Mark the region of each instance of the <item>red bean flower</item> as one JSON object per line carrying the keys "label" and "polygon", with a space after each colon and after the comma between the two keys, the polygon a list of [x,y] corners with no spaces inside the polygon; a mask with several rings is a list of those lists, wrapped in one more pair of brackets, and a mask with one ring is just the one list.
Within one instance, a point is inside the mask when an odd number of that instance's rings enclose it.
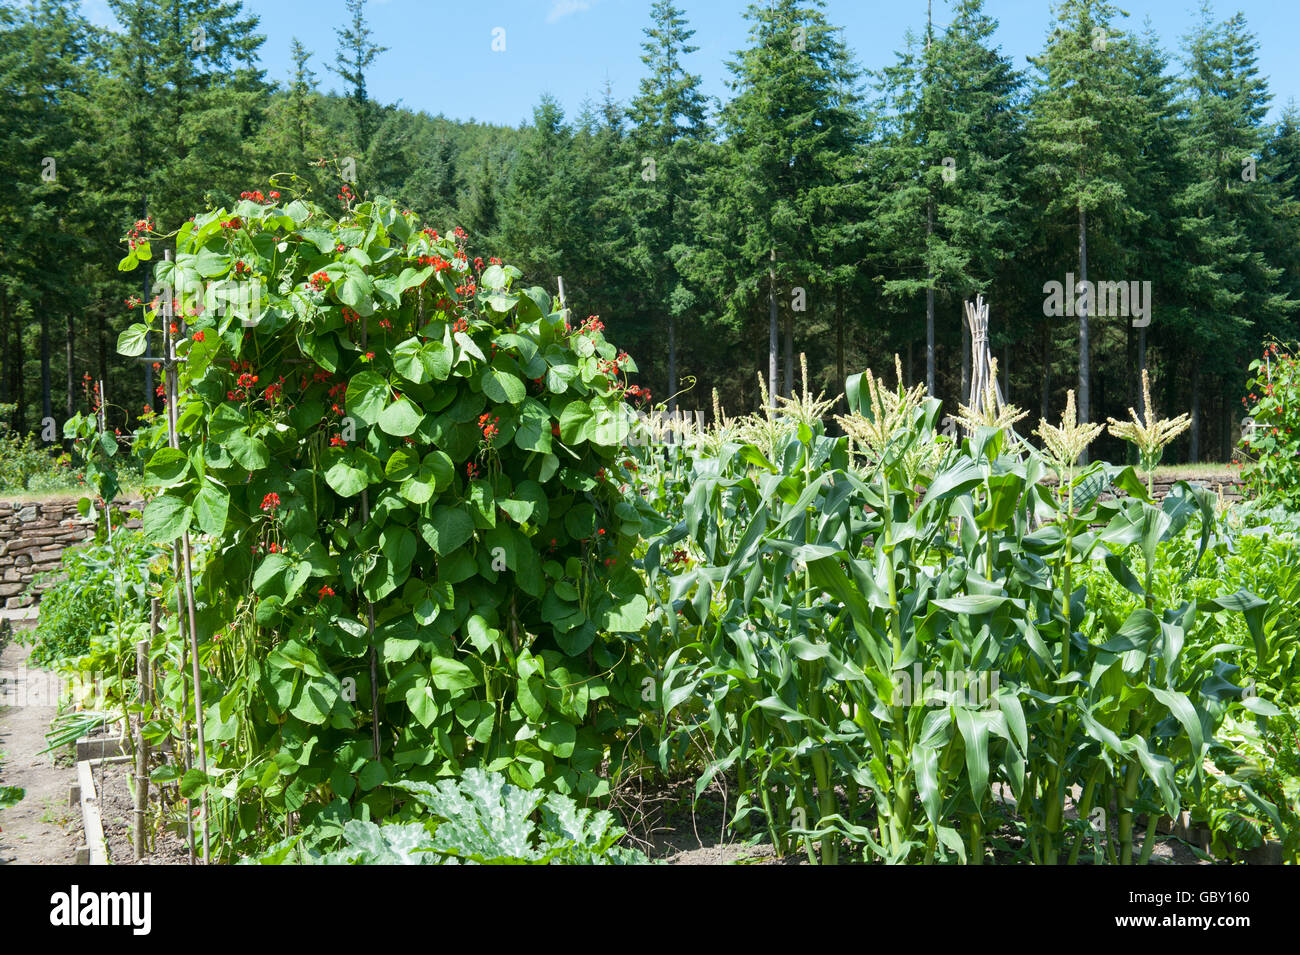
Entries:
{"label": "red bean flower", "polygon": [[265,495],[261,505],[262,510],[273,515],[280,505],[281,501],[277,493],[272,492]]}

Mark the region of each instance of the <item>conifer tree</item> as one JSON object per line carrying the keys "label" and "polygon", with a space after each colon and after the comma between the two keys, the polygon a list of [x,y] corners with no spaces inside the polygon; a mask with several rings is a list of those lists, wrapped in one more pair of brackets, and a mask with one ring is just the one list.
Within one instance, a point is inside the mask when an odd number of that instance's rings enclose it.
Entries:
{"label": "conifer tree", "polygon": [[[1076,231],[1075,283],[1088,283],[1089,217],[1101,210],[1118,220],[1132,213],[1130,199],[1138,146],[1130,122],[1138,106],[1124,72],[1126,37],[1115,24],[1119,11],[1106,0],[1062,0],[1057,10],[1057,24],[1042,55],[1032,59],[1040,72],[1040,82],[1031,107],[1030,140],[1039,192],[1046,200],[1044,214]],[[1093,304],[1081,293],[1074,309],[1078,324],[1078,365],[1077,410],[1080,423],[1091,422]],[[1076,289],[1064,289],[1066,301],[1070,301]]]}
{"label": "conifer tree", "polygon": [[338,74],[347,86],[347,92],[353,112],[353,137],[358,152],[365,153],[369,148],[375,125],[374,107],[369,98],[367,86],[367,72],[379,55],[388,49],[371,41],[372,34],[365,17],[366,0],[345,0],[350,19],[346,27],[335,29],[338,42],[335,64],[331,69]]}
{"label": "conifer tree", "polygon": [[651,12],[652,24],[644,29],[642,62],[648,70],[627,112],[632,125],[629,138],[633,155],[622,196],[625,214],[634,236],[628,256],[639,295],[650,305],[652,323],[663,326],[667,355],[667,396],[670,410],[675,410],[678,387],[678,333],[680,320],[694,308],[697,294],[683,272],[684,261],[690,254],[690,235],[701,171],[702,145],[710,136],[700,77],[687,70],[684,60],[698,48],[689,43],[694,34],[681,11],[672,0],[656,0]]}
{"label": "conifer tree", "polygon": [[[857,87],[858,73],[822,12],[822,0],[774,0],[770,6],[753,3],[747,9],[750,45],[728,64],[734,98],[723,107],[720,126],[726,141],[719,163],[710,171],[699,224],[712,246],[699,260],[709,283],[723,290],[723,316],[731,324],[742,325],[765,294],[769,319],[768,382],[770,395],[788,394],[793,381],[793,314],[825,286],[830,271],[817,255],[820,225],[836,219],[847,192],[831,188],[841,183],[862,131],[852,96],[840,97]],[[779,338],[778,311],[786,302],[784,384],[777,388]]]}

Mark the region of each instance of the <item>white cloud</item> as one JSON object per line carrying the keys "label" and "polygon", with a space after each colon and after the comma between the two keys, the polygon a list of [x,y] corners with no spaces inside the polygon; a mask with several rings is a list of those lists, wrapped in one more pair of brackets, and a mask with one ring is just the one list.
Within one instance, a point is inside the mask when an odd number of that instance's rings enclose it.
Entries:
{"label": "white cloud", "polygon": [[590,9],[594,0],[554,0],[545,22],[552,23],[566,16],[585,11]]}

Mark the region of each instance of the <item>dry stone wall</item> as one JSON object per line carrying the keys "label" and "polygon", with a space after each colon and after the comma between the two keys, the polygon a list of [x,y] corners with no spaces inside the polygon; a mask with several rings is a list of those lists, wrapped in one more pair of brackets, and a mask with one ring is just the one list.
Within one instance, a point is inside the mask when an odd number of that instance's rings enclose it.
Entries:
{"label": "dry stone wall", "polygon": [[[22,608],[39,602],[40,594],[48,585],[37,580],[43,573],[57,571],[63,550],[93,537],[94,523],[78,515],[76,500],[57,500],[42,502],[0,502],[0,606],[7,608]],[[114,503],[116,511],[139,511],[143,507],[140,500],[127,500]],[[139,520],[131,520],[125,526],[138,528]]]}
{"label": "dry stone wall", "polygon": [[[1233,478],[1225,479],[1188,477],[1188,483],[1203,486],[1222,497],[1224,503],[1235,503],[1248,496],[1246,485],[1241,480]],[[1177,482],[1177,479],[1154,481],[1152,487],[1153,495],[1156,500],[1162,500]],[[1053,485],[1057,483],[1054,476],[1049,476],[1043,480],[1042,484]],[[1101,498],[1105,499],[1114,496],[1106,492]]]}

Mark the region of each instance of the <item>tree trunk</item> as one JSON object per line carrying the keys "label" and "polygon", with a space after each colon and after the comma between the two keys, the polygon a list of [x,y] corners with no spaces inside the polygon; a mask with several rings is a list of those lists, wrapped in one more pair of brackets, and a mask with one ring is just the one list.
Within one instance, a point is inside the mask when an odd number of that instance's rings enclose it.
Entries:
{"label": "tree trunk", "polygon": [[1142,372],[1146,370],[1146,326],[1139,328],[1138,341],[1138,359],[1137,380],[1140,381]]}
{"label": "tree trunk", "polygon": [[[11,350],[9,346],[9,316],[7,290],[0,284],[0,403],[9,403],[10,399],[11,365]],[[12,421],[6,423],[12,426]]]}
{"label": "tree trunk", "polygon": [[770,252],[769,283],[769,353],[768,388],[770,399],[775,407],[775,397],[777,393],[777,367],[779,343],[778,318],[778,310],[776,294],[776,281],[775,272],[776,252],[774,248]]}
{"label": "tree trunk", "polygon": [[1232,459],[1232,454],[1234,443],[1233,429],[1234,421],[1234,411],[1231,403],[1225,395],[1222,404],[1222,422],[1223,434],[1220,460],[1229,463]]}
{"label": "tree trunk", "polygon": [[10,369],[13,374],[12,394],[16,407],[13,428],[20,433],[27,432],[27,390],[25,376],[25,344],[23,338],[23,323],[20,317],[11,315],[14,341],[14,359]]}
{"label": "tree trunk", "polygon": [[1189,463],[1195,464],[1199,462],[1201,418],[1201,404],[1200,371],[1199,365],[1193,362],[1191,377],[1191,422],[1189,430]]}
{"label": "tree trunk", "polygon": [[66,417],[71,418],[74,413],[74,370],[75,366],[74,347],[74,323],[71,315],[67,318],[66,327]]}
{"label": "tree trunk", "polygon": [[[1080,424],[1090,422],[1090,357],[1088,307],[1091,303],[1085,299],[1078,316],[1079,340],[1078,349],[1079,361],[1078,386],[1076,404]],[[1079,211],[1079,240],[1080,284],[1087,282],[1086,211],[1080,206]]]}
{"label": "tree trunk", "polygon": [[1140,369],[1136,376],[1132,373],[1136,363],[1136,343],[1131,322],[1125,322],[1125,347],[1126,365],[1128,369],[1126,394],[1127,398],[1127,407],[1136,407],[1137,396],[1135,391],[1140,380]]}
{"label": "tree trunk", "polygon": [[668,409],[670,413],[675,411],[677,406],[677,379],[676,328],[675,316],[668,315]]}
{"label": "tree trunk", "polygon": [[791,314],[786,317],[784,343],[784,395],[788,398],[792,397],[794,393],[793,328],[793,315]]}
{"label": "tree trunk", "polygon": [[967,404],[970,400],[972,353],[972,344],[970,330],[965,318],[964,309],[961,315],[961,388],[960,401]]}
{"label": "tree trunk", "polygon": [[98,329],[98,357],[99,379],[108,382],[108,345],[109,335],[107,327],[106,310],[101,308],[97,317]]}
{"label": "tree trunk", "polygon": [[842,289],[837,287],[836,296],[836,359],[837,379],[839,386],[839,391],[842,395],[845,390],[844,330],[843,322]]}
{"label": "tree trunk", "polygon": [[[933,269],[928,272],[929,283],[927,287],[926,300],[927,372],[926,370],[927,395],[931,397],[935,396],[935,300],[933,284]],[[934,206],[932,200],[927,209],[927,238],[933,233]],[[968,332],[963,337],[964,355],[969,351]],[[911,371],[909,359],[909,375]],[[963,330],[965,325],[963,320]]]}
{"label": "tree trunk", "polygon": [[910,338],[907,344],[907,359],[905,369],[906,375],[905,386],[910,389],[914,373],[913,369],[914,353],[914,341]]}
{"label": "tree trunk", "polygon": [[41,314],[40,321],[40,356],[42,408],[42,427],[46,423],[44,419],[52,418],[51,374],[50,361],[50,325],[48,313],[44,300],[39,305]]}
{"label": "tree trunk", "polygon": [[1041,342],[1041,353],[1040,358],[1041,370],[1041,385],[1040,418],[1048,421],[1050,410],[1050,366],[1051,362],[1049,324],[1045,320],[1041,326],[1040,336]]}

